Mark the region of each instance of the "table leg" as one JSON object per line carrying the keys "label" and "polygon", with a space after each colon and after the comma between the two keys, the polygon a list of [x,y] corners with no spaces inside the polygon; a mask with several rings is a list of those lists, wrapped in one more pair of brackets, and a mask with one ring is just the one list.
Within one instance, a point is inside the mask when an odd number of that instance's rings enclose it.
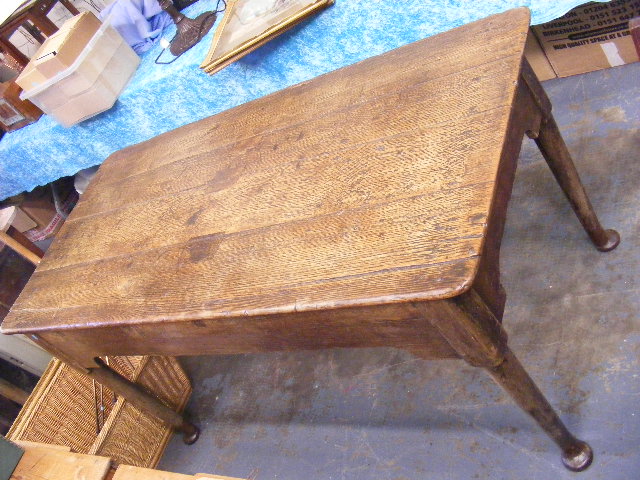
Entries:
{"label": "table leg", "polygon": [[48,37],[54,34],[58,31],[58,28],[45,14],[41,15],[32,14],[27,17],[44,35]]}
{"label": "table leg", "polygon": [[552,106],[550,101],[532,69],[526,60],[523,60],[521,75],[522,85],[527,87],[532,102],[531,106],[538,109],[539,121],[539,126],[528,131],[527,134],[534,139],[546,161],[572,207],[583,227],[598,250],[607,252],[616,248],[620,241],[620,235],[614,230],[605,230],[601,225],[595,213],[580,179],[568,149],[559,130],[552,113]]}
{"label": "table leg", "polygon": [[561,449],[563,463],[569,470],[578,471],[586,469],[592,461],[593,453],[588,444],[575,438],[568,430],[507,345],[507,337],[500,323],[481,297],[472,289],[452,300],[439,305],[440,311],[433,312],[434,307],[424,306],[426,315],[459,356],[472,365],[486,369],[503,389],[507,391],[520,407],[527,412]]}
{"label": "table leg", "polygon": [[563,464],[572,471],[583,471],[591,464],[593,457],[593,451],[587,443],[578,439],[571,434],[533,381],[529,376],[513,353],[507,348],[503,362],[498,366],[486,368],[487,370],[498,384],[507,391],[517,404],[530,415],[555,443],[561,448]]}
{"label": "table leg", "polygon": [[74,16],[79,14],[80,13],[78,9],[72,4],[70,0],[60,0],[60,3]]}
{"label": "table leg", "polygon": [[601,225],[585,191],[571,157],[553,116],[549,113],[540,126],[540,130],[535,140],[540,150],[586,232],[598,250],[605,252],[615,249],[620,241],[620,236],[614,229],[605,230]]}
{"label": "table leg", "polygon": [[199,436],[199,429],[191,423],[186,421],[184,417],[167,406],[151,395],[141,386],[127,379],[98,359],[96,358],[97,368],[90,368],[85,374],[99,383],[109,388],[122,397],[141,410],[160,419],[165,422],[177,431],[183,433],[183,439],[186,444],[192,444],[196,442]]}

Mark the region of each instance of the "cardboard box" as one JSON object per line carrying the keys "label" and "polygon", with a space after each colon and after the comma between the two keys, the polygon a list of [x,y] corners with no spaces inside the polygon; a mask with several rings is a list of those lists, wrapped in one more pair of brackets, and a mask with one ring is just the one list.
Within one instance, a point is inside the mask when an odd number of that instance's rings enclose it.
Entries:
{"label": "cardboard box", "polygon": [[18,206],[11,206],[0,209],[0,229],[8,228],[10,225],[21,233],[37,227],[36,222],[32,219]]}
{"label": "cardboard box", "polygon": [[533,30],[557,76],[563,77],[621,65],[638,61],[638,56],[629,29],[629,20],[640,15],[640,0],[617,0],[609,2],[590,2],[573,9],[561,18],[545,24],[533,26]]}
{"label": "cardboard box", "polygon": [[[66,98],[65,102],[49,112],[62,126],[68,127],[109,109],[113,106],[119,94],[127,85],[135,70],[132,66],[137,66],[139,58],[135,53],[124,41],[120,45],[98,77],[89,88],[78,90],[76,94],[66,96],[60,95],[60,98]],[[69,91],[66,81],[61,86],[60,91]]]}
{"label": "cardboard box", "polygon": [[84,12],[71,18],[54,34],[47,38],[15,81],[23,90],[28,90],[44,83],[73,64],[85,47],[101,26],[100,20],[91,12]]}
{"label": "cardboard box", "polygon": [[52,116],[61,125],[69,127],[112,107],[120,94],[134,74],[140,62],[139,57],[114,28],[105,23],[101,25],[70,66],[59,72],[44,83],[24,91],[19,98],[30,100],[45,113]]}
{"label": "cardboard box", "polygon": [[558,77],[557,76],[551,64],[546,56],[532,30],[530,29],[525,46],[525,57],[536,75],[539,81],[544,81]]}
{"label": "cardboard box", "polygon": [[46,229],[53,220],[57,213],[54,205],[49,193],[39,198],[35,197],[26,199],[20,207],[24,213],[26,213],[36,224],[35,228],[42,230]]}

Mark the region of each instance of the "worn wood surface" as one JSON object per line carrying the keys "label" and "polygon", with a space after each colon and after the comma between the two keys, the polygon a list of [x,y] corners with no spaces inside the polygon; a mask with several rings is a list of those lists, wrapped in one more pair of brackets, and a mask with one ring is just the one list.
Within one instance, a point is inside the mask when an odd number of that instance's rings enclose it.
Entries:
{"label": "worn wood surface", "polygon": [[517,9],[372,58],[121,151],[108,159],[63,228],[2,327],[6,333],[72,330],[105,327],[132,329],[145,324],[170,332],[201,328],[220,330],[216,324],[247,325],[248,332],[288,314],[334,310],[335,322],[344,322],[342,312],[350,309],[449,298],[460,294],[473,284],[487,229],[502,150],[514,99],[529,19],[526,9]]}
{"label": "worn wood surface", "polygon": [[20,405],[24,405],[29,395],[27,392],[18,387],[4,379],[0,377],[0,395],[11,400]]}
{"label": "worn wood surface", "polygon": [[341,347],[398,347],[424,358],[458,357],[488,370],[562,449],[564,465],[573,470],[585,469],[593,459],[589,446],[571,435],[509,349],[501,321],[505,300],[499,274],[499,250],[520,147],[524,133],[535,139],[593,242],[602,250],[613,248],[617,234],[600,226],[552,116],[550,102],[523,56],[529,18],[527,9],[516,9],[356,64],[115,153],[105,162],[1,327],[5,333],[25,333],[60,358],[110,386],[129,401],[187,433],[196,429],[167,407],[113,375],[95,356],[147,354],[170,355],[237,353]]}
{"label": "worn wood surface", "polygon": [[53,449],[35,448],[27,448],[17,467],[11,476],[9,480],[103,480],[109,469],[111,462],[108,458],[62,451]]}
{"label": "worn wood surface", "polygon": [[220,476],[212,474],[204,474],[188,475],[163,471],[137,467],[126,465],[122,465],[117,468],[112,480],[210,480],[242,480],[234,477]]}
{"label": "worn wood surface", "polygon": [[10,440],[20,446],[26,450],[31,449],[43,449],[61,451],[66,452],[70,452],[71,448],[67,446],[61,445],[46,444],[44,443],[36,442],[21,440],[14,440]]}
{"label": "worn wood surface", "polygon": [[163,471],[126,465],[120,465],[116,470],[112,480],[193,480],[194,476],[177,473]]}

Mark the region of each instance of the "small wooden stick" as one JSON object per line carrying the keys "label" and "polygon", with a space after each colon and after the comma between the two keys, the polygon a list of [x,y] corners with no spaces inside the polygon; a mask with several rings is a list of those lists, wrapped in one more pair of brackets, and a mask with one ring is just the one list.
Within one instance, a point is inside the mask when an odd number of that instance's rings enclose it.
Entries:
{"label": "small wooden stick", "polygon": [[37,254],[33,252],[16,240],[3,231],[0,231],[0,241],[15,251],[29,261],[35,265],[39,264],[42,257]]}
{"label": "small wooden stick", "polygon": [[29,395],[28,393],[16,386],[5,380],[0,377],[0,395],[1,395],[23,406]]}

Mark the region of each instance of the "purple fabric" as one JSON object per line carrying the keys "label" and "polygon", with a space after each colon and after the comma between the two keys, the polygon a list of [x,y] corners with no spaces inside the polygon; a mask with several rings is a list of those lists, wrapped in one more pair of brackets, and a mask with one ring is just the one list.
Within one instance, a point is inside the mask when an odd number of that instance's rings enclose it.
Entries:
{"label": "purple fabric", "polygon": [[100,12],[100,20],[110,19],[110,23],[122,36],[129,45],[139,54],[146,52],[159,40],[162,32],[172,21],[169,15],[161,9],[157,0],[116,0]]}

